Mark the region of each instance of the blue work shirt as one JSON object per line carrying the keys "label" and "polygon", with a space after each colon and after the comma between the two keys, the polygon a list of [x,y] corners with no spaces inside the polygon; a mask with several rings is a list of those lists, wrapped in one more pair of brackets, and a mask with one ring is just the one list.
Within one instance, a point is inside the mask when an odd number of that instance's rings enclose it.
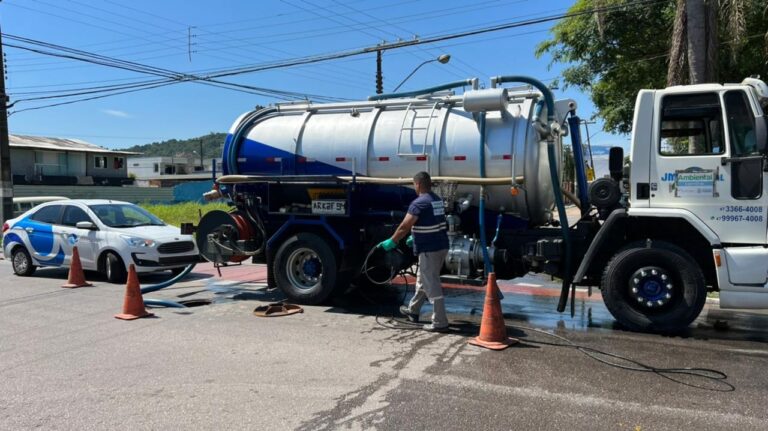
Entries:
{"label": "blue work shirt", "polygon": [[447,234],[447,225],[445,216],[444,201],[434,193],[430,192],[419,195],[410,205],[408,209],[408,213],[418,217],[417,221],[412,228],[414,254],[443,250],[448,249],[449,244]]}

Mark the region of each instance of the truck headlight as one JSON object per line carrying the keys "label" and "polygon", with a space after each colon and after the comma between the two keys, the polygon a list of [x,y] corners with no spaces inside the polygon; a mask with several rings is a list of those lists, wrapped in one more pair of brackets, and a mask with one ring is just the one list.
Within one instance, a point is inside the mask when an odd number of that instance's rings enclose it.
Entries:
{"label": "truck headlight", "polygon": [[121,237],[129,246],[136,247],[155,247],[155,240],[147,239],[139,237],[125,235],[121,235]]}

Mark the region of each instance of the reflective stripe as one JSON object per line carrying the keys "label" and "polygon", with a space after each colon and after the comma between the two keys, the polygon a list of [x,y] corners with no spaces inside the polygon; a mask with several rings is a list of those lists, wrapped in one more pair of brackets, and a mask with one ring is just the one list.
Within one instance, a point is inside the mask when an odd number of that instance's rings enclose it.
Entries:
{"label": "reflective stripe", "polygon": [[441,230],[439,229],[448,227],[446,222],[442,222],[434,225],[426,226],[413,226],[411,231],[416,232],[425,233],[430,231],[434,231],[436,229]]}
{"label": "reflective stripe", "polygon": [[422,234],[435,233],[447,231],[445,227],[442,228],[439,228],[426,231],[416,231],[413,233],[418,234]]}

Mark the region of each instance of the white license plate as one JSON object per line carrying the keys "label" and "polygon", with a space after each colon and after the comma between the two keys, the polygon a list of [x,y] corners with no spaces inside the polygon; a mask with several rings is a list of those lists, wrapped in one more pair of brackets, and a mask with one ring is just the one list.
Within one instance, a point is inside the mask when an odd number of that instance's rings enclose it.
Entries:
{"label": "white license plate", "polygon": [[322,214],[341,215],[346,214],[346,200],[312,200],[312,214]]}

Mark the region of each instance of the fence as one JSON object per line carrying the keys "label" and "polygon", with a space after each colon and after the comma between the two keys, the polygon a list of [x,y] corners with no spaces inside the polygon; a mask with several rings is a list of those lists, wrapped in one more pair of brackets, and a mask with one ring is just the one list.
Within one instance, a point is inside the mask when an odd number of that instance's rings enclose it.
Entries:
{"label": "fence", "polygon": [[174,189],[170,187],[162,188],[124,187],[96,186],[86,186],[64,185],[60,186],[40,185],[14,185],[13,188],[14,197],[57,196],[61,196],[73,199],[109,199],[136,203],[141,202],[170,202],[174,201]]}

